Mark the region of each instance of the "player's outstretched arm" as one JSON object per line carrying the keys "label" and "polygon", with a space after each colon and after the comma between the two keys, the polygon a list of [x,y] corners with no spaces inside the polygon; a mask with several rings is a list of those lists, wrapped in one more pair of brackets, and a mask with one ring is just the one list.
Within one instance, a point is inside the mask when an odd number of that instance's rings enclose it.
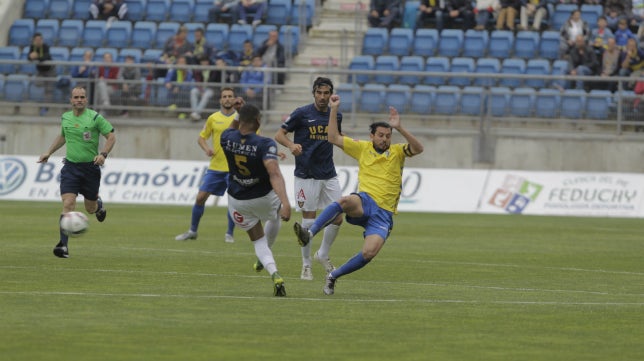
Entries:
{"label": "player's outstretched arm", "polygon": [[399,113],[397,111],[394,107],[390,106],[389,109],[389,124],[401,134],[405,138],[409,145],[412,155],[414,155],[422,153],[424,149],[422,143],[402,126]]}
{"label": "player's outstretched arm", "polygon": [[330,112],[328,126],[328,142],[329,142],[343,149],[343,137],[338,130],[338,126],[337,115],[340,103],[340,97],[334,94],[330,96],[329,102]]}

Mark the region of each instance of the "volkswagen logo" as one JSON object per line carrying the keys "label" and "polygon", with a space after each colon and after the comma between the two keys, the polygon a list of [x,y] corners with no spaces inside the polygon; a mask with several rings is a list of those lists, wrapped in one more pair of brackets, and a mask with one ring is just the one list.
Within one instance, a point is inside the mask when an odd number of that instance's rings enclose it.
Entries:
{"label": "volkswagen logo", "polygon": [[16,158],[0,158],[0,196],[7,195],[20,187],[25,180],[27,175],[27,169],[24,163],[20,160]]}

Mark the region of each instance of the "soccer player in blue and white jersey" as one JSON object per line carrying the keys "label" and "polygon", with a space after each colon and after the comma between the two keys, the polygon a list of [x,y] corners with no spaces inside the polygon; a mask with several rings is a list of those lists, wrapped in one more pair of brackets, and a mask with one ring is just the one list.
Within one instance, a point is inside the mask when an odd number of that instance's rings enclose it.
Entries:
{"label": "soccer player in blue and white jersey", "polygon": [[[281,223],[280,219],[286,221],[290,220],[291,208],[286,192],[285,182],[279,167],[277,145],[274,140],[257,134],[261,115],[259,109],[248,103],[239,110],[238,130],[236,122],[221,134],[220,144],[225,154],[229,168],[228,211],[237,226],[245,230],[254,246],[259,263],[272,276],[275,296],[286,296],[283,278],[279,275],[276,264],[270,247],[277,236]],[[262,228],[262,220],[266,224]]]}
{"label": "soccer player in blue and white jersey", "polygon": [[[342,196],[342,190],[338,179],[333,160],[333,145],[327,141],[329,114],[328,100],[333,93],[333,84],[330,79],[323,77],[318,77],[314,82],[312,91],[314,99],[314,103],[295,109],[285,121],[275,135],[275,141],[288,148],[295,157],[295,176],[294,187],[297,209],[302,212],[302,223],[303,227],[309,227],[313,224],[318,209],[323,209],[331,203]],[[313,257],[323,265],[327,274],[334,269],[329,257],[330,248],[338,233],[343,217],[338,217],[325,228],[323,239],[318,250]],[[311,243],[302,247],[302,266],[301,279],[312,280]],[[337,132],[341,132],[342,114],[337,113]],[[287,134],[293,131],[293,140],[289,139]]]}
{"label": "soccer player in blue and white jersey", "polygon": [[[340,277],[358,270],[370,262],[380,251],[393,228],[393,216],[396,212],[402,188],[402,176],[405,159],[421,153],[424,146],[402,126],[398,112],[395,108],[389,106],[389,122],[376,122],[370,125],[370,141],[357,140],[342,136],[337,130],[337,115],[340,99],[338,95],[332,95],[329,102],[330,109],[328,141],[342,149],[345,153],[358,161],[359,170],[358,175],[358,192],[343,197],[326,207],[310,228],[295,223],[295,232],[301,245],[309,243],[311,238],[325,226],[345,212],[347,222],[364,228],[364,244],[362,250],[338,268],[329,273],[323,290],[326,295],[334,294],[336,280]],[[396,129],[408,143],[391,144],[392,129]]]}

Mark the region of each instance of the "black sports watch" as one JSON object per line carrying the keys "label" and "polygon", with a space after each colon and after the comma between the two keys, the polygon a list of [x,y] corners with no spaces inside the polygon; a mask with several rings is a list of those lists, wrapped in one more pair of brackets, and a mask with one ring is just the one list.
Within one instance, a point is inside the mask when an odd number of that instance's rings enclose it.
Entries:
{"label": "black sports watch", "polygon": [[100,155],[101,155],[106,159],[108,157],[108,153],[106,152],[101,152]]}

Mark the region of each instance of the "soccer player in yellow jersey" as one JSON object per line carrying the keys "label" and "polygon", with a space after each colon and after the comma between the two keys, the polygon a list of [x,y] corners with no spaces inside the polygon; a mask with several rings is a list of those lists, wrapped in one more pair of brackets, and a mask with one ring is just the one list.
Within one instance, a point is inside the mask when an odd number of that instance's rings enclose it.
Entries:
{"label": "soccer player in yellow jersey", "polygon": [[[370,125],[370,141],[355,140],[341,135],[337,129],[337,113],[341,98],[337,95],[332,95],[329,102],[330,112],[328,127],[328,141],[342,149],[346,154],[356,159],[359,163],[358,182],[359,180],[358,192],[342,197],[325,208],[309,230],[296,222],[294,227],[299,243],[303,246],[309,243],[310,239],[340,214],[345,213],[347,222],[364,228],[364,244],[362,250],[338,268],[327,275],[326,284],[323,290],[326,295],[333,295],[336,281],[340,277],[361,269],[375,257],[383,246],[393,227],[393,216],[396,212],[402,188],[402,175],[405,159],[421,153],[424,146],[402,126],[398,112],[395,108],[389,106],[389,122],[376,122]],[[408,143],[391,144],[392,129],[396,129]]]}
{"label": "soccer player in yellow jersey", "polygon": [[[198,144],[207,156],[211,158],[209,167],[199,188],[195,203],[192,209],[192,213],[190,229],[186,232],[176,236],[175,239],[181,241],[192,239],[197,239],[197,232],[200,221],[205,209],[205,204],[210,195],[213,194],[220,196],[224,195],[228,186],[228,176],[229,170],[226,158],[220,144],[220,137],[222,132],[228,128],[233,121],[237,113],[237,109],[243,105],[243,99],[235,97],[234,89],[226,87],[221,90],[220,101],[220,110],[209,116],[205,124],[198,137]],[[234,242],[233,234],[234,224],[229,214],[228,217],[228,227],[225,236],[225,242],[230,243]],[[212,146],[208,145],[207,138],[212,138]]]}

